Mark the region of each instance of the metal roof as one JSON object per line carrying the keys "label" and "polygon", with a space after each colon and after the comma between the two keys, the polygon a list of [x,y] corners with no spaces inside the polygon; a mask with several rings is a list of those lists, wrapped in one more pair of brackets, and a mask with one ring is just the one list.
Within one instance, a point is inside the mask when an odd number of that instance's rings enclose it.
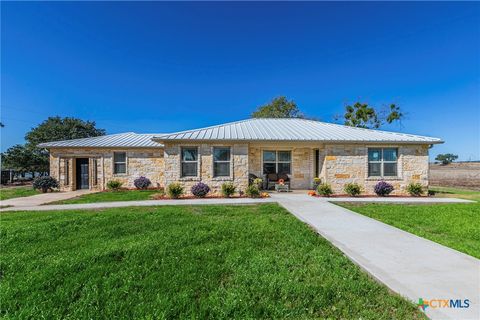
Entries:
{"label": "metal roof", "polygon": [[157,136],[160,134],[139,134],[132,132],[125,133],[121,133],[87,138],[57,141],[42,143],[37,146],[47,148],[74,147],[163,147],[163,144],[152,140],[153,136]]}
{"label": "metal roof", "polygon": [[432,144],[439,143],[443,143],[442,139],[416,135],[359,128],[311,120],[301,119],[295,118],[291,119],[279,118],[258,118],[223,124],[209,127],[154,136],[154,140],[160,141],[179,140],[235,140],[258,141],[312,141],[335,142],[387,142]]}

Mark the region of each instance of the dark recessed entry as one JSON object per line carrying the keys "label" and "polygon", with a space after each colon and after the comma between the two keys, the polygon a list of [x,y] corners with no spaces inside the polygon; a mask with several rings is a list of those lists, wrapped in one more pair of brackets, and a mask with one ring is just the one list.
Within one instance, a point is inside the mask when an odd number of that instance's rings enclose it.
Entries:
{"label": "dark recessed entry", "polygon": [[88,189],[89,187],[89,164],[88,158],[77,158],[76,161],[76,189]]}

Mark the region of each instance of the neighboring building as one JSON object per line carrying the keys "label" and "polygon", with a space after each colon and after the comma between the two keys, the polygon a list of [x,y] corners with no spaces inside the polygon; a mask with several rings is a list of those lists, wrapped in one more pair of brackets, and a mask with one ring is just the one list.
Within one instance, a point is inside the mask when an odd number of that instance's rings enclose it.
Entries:
{"label": "neighboring building", "polygon": [[152,182],[154,187],[167,185],[173,182],[182,182],[188,191],[197,181],[202,181],[218,192],[222,183],[229,181],[234,183],[239,191],[247,188],[249,173],[263,178],[267,173],[283,173],[288,175],[292,189],[307,189],[312,187],[314,176],[330,184],[336,193],[342,193],[345,183],[356,182],[363,186],[365,194],[372,193],[374,185],[380,180],[387,180],[395,186],[394,194],[402,194],[409,182],[418,182],[428,188],[428,150],[432,144],[443,143],[437,138],[358,128],[303,119],[251,119],[210,127],[167,134],[142,134],[128,133],[81,139],[44,143],[39,146],[50,149],[50,173],[59,180],[62,190],[73,190],[83,188],[103,190],[109,180],[116,179],[123,181],[125,187],[133,187],[133,180],[140,176],[147,176]]}

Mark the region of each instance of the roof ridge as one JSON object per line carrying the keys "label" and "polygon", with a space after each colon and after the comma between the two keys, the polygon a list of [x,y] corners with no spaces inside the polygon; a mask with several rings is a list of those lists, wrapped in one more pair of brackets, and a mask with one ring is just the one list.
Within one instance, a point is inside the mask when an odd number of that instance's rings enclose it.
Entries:
{"label": "roof ridge", "polygon": [[384,133],[389,134],[406,136],[413,137],[420,137],[431,138],[438,139],[433,137],[429,136],[418,135],[399,132],[382,130],[358,127],[351,126],[334,123],[327,122],[323,122],[319,121],[321,123],[327,125],[337,126],[346,128],[351,129],[353,129],[361,131],[373,132]]}

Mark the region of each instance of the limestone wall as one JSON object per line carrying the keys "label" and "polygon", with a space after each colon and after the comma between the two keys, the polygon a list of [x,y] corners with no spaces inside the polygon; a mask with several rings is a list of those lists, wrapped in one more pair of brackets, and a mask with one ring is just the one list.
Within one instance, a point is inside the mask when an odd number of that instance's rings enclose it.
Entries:
{"label": "limestone wall", "polygon": [[[359,183],[363,188],[365,194],[374,194],[373,189],[377,182],[383,178],[377,177],[368,177],[368,164],[367,145],[355,145],[326,145],[322,176],[327,183],[330,183],[335,193],[344,193],[343,188],[346,183]],[[420,182],[424,187],[428,187],[428,145],[399,145],[398,148],[398,158],[397,177],[384,177],[383,180],[387,181],[393,185],[395,189],[392,194],[406,194],[405,187],[412,182]]]}
{"label": "limestone wall", "polygon": [[[164,186],[164,161],[162,148],[141,148],[119,149],[81,148],[71,148],[67,149],[59,148],[50,149],[50,174],[59,181],[61,190],[76,190],[76,162],[75,158],[89,158],[89,184],[91,189],[104,190],[108,181],[115,179],[123,182],[123,187],[130,188],[134,188],[133,181],[140,176],[144,176],[150,179],[152,183],[152,187],[157,187]],[[125,174],[113,174],[113,152],[126,152],[127,160],[127,169]],[[67,165],[69,170],[67,175]],[[96,180],[94,178],[96,172]]]}
{"label": "limestone wall", "polygon": [[[160,148],[101,149],[95,148],[50,149],[50,167],[51,175],[58,179],[62,190],[75,190],[75,158],[89,158],[90,178],[90,189],[104,190],[108,181],[115,179],[121,180],[126,188],[134,188],[133,180],[142,175],[150,179],[154,187],[165,186],[173,182],[181,182],[188,193],[192,186],[200,181],[208,184],[214,193],[218,193],[223,183],[227,181],[233,182],[241,192],[248,186],[248,174],[252,173],[262,178],[262,150],[292,150],[292,161],[291,186],[295,189],[307,189],[311,187],[315,172],[314,163],[315,149],[319,149],[319,176],[333,187],[335,193],[343,194],[344,184],[354,182],[360,184],[363,188],[365,194],[373,194],[373,187],[382,178],[376,177],[368,177],[368,157],[367,152],[369,145],[363,144],[335,144],[325,145],[292,143],[288,144],[262,143],[229,143],[222,144],[206,143],[195,144],[187,143],[166,143],[164,150]],[[428,145],[386,145],[385,147],[398,147],[398,176],[383,178],[395,186],[394,194],[404,194],[406,186],[411,182],[418,182],[428,188]],[[180,151],[182,146],[195,146],[199,148],[198,173],[197,177],[181,177]],[[213,158],[212,154],[214,146],[231,146],[230,177],[213,177]],[[113,174],[113,151],[127,152],[127,174]],[[97,180],[93,179],[96,170]],[[373,145],[369,147],[383,147]]]}
{"label": "limestone wall", "polygon": [[[236,186],[238,191],[244,191],[248,185],[248,144],[212,144],[208,143],[198,144],[187,143],[189,144],[165,143],[165,185],[175,182],[179,182],[183,184],[187,193],[189,193],[192,186],[200,181],[207,184],[211,188],[211,192],[218,194],[221,189],[221,185],[226,182],[233,182]],[[213,156],[212,154],[214,146],[227,146],[231,147],[230,177],[214,177],[213,170]],[[181,146],[198,147],[199,152],[198,167],[198,175],[195,177],[181,177]]]}

